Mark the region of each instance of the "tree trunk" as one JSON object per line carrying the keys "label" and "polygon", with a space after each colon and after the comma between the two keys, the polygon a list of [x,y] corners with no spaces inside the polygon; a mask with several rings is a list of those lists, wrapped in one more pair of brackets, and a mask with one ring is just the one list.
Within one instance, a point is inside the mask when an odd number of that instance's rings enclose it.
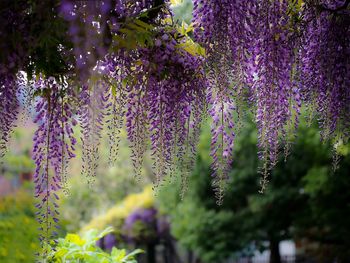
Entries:
{"label": "tree trunk", "polygon": [[147,263],[156,263],[155,247],[155,244],[151,243],[150,242],[147,246]]}
{"label": "tree trunk", "polygon": [[279,249],[279,241],[275,239],[271,239],[270,242],[270,263],[281,263],[281,257]]}
{"label": "tree trunk", "polygon": [[192,263],[193,263],[193,255],[192,251],[188,251],[187,256],[187,262]]}

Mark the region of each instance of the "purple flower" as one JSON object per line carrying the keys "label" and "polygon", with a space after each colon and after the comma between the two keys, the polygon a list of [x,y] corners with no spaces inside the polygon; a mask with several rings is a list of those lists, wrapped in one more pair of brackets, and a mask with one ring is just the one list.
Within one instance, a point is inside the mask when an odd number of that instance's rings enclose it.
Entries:
{"label": "purple flower", "polygon": [[21,91],[21,86],[24,82],[21,75],[19,73],[18,78],[9,72],[6,72],[6,68],[2,70],[3,65],[0,65],[0,120],[0,162],[6,152],[8,142],[18,116],[19,110],[19,102],[17,97],[19,92]]}
{"label": "purple flower", "polygon": [[63,188],[66,188],[66,180],[67,166],[70,159],[74,157],[74,148],[75,140],[72,127],[72,118],[73,120],[72,108],[68,101],[62,94],[68,96],[72,95],[70,88],[65,86],[58,82],[53,78],[44,79],[40,78],[35,84],[35,89],[41,96],[36,99],[36,116],[34,121],[39,126],[33,137],[34,143],[32,157],[36,165],[34,176],[35,190],[35,195],[39,200],[38,207],[37,219],[41,226],[42,232],[40,235],[41,245],[44,247],[54,237],[56,232],[52,229],[58,224],[59,220],[56,216],[59,216],[57,201],[60,197],[55,193]]}
{"label": "purple flower", "polygon": [[136,222],[138,221],[144,224],[149,225],[153,224],[155,222],[157,213],[157,210],[154,208],[145,209],[141,208],[136,210],[127,217],[124,224],[127,229],[131,229],[135,223]]}
{"label": "purple flower", "polygon": [[161,217],[159,217],[157,221],[157,232],[158,236],[162,237],[166,237],[170,232],[170,224],[168,220],[163,216]]}
{"label": "purple flower", "polygon": [[103,240],[104,248],[108,250],[110,250],[117,244],[115,235],[113,234],[109,234],[105,236]]}

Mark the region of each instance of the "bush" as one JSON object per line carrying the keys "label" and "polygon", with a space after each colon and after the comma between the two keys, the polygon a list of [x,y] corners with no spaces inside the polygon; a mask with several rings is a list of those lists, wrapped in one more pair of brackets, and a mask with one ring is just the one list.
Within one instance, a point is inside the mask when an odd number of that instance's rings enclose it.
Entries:
{"label": "bush", "polygon": [[121,250],[113,247],[110,254],[107,253],[97,246],[96,242],[113,231],[113,228],[108,228],[103,231],[99,233],[97,230],[90,230],[84,233],[82,237],[76,234],[67,234],[65,238],[58,239],[58,244],[54,249],[50,248],[50,252],[47,259],[49,263],[68,263],[72,262],[87,263],[137,263],[135,256],[144,251],[137,249],[129,254],[128,255],[124,249]]}
{"label": "bush", "polygon": [[35,219],[34,205],[34,201],[30,194],[22,190],[13,195],[4,197],[5,198],[0,199],[0,262],[7,263],[34,262],[35,258],[35,254],[38,250],[39,247],[37,238],[38,234],[37,230],[38,225]]}

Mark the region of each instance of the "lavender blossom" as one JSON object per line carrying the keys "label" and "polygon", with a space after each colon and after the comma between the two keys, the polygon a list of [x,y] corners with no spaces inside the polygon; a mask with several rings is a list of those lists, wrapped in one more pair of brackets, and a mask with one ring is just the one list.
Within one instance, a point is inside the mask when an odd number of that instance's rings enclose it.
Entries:
{"label": "lavender blossom", "polygon": [[21,79],[16,79],[16,76],[7,73],[0,65],[0,113],[1,111],[0,118],[0,159],[2,159],[6,152],[8,142],[10,138],[11,133],[17,119],[19,111],[19,103],[17,98]]}
{"label": "lavender blossom", "polygon": [[38,127],[33,139],[34,143],[33,150],[33,159],[36,165],[34,176],[35,190],[35,195],[39,202],[36,206],[38,210],[36,214],[40,227],[41,232],[39,237],[43,250],[43,256],[47,254],[46,246],[56,235],[55,228],[58,228],[59,215],[57,202],[60,197],[56,194],[64,185],[66,169],[69,160],[75,156],[74,152],[76,142],[72,128],[75,124],[73,113],[69,100],[61,94],[65,94],[69,95],[69,87],[63,85],[59,83],[53,77],[46,79],[40,78],[35,84],[36,91],[41,95],[36,102],[35,109],[37,113],[34,120]]}
{"label": "lavender blossom", "polygon": [[349,90],[350,77],[348,73],[350,68],[350,44],[349,38],[350,22],[347,15],[333,13],[326,10],[319,15],[316,8],[310,7],[304,10],[305,19],[308,21],[305,32],[303,35],[303,45],[300,51],[301,63],[301,87],[304,101],[308,104],[310,108],[315,108],[319,117],[319,123],[322,129],[322,138],[326,139],[330,137],[335,137],[337,141],[341,140],[345,142],[349,139],[350,124],[349,120],[350,108],[350,88]]}

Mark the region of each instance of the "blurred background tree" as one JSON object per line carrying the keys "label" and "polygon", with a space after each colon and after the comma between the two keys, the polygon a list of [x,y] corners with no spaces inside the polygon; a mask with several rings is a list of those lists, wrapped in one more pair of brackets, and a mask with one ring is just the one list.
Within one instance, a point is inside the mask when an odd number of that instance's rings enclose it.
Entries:
{"label": "blurred background tree", "polygon": [[[70,173],[78,176],[72,176],[68,184],[69,185],[68,194],[61,199],[62,215],[68,231],[78,231],[94,217],[104,213],[116,203],[124,198],[131,193],[140,192],[146,185],[151,183],[151,174],[147,169],[147,165],[143,171],[143,175],[140,179],[133,176],[133,168],[130,157],[130,151],[125,132],[122,132],[121,136],[120,147],[117,160],[112,167],[108,161],[109,150],[107,136],[104,137],[100,153],[102,157],[100,163],[97,174],[97,179],[93,187],[80,177],[81,161],[80,157],[71,165]],[[77,154],[81,157],[81,149],[78,149]]]}
{"label": "blurred background tree", "polygon": [[38,233],[37,229],[39,226],[35,219],[35,212],[34,199],[30,193],[24,190],[20,190],[13,194],[4,197],[0,197],[0,262],[7,263],[34,262],[35,258],[35,251],[39,249],[39,245],[37,237]]}
{"label": "blurred background tree", "polygon": [[[209,148],[209,131],[205,132],[201,139],[201,144],[196,167],[190,179],[188,192],[183,202],[179,200],[180,184],[177,180],[165,187],[160,193],[159,201],[163,212],[170,216],[171,232],[183,247],[195,252],[195,256],[205,262],[221,262],[228,258],[239,258],[243,256],[253,256],[255,250],[270,249],[270,263],[282,262],[281,256],[279,252],[279,243],[283,240],[293,239],[297,244],[298,252],[307,256],[317,262],[330,262],[336,260],[343,263],[350,257],[348,248],[350,247],[349,239],[350,223],[348,219],[350,215],[350,194],[347,190],[350,186],[348,178],[350,167],[350,157],[347,153],[341,162],[341,168],[334,173],[332,169],[332,157],[330,153],[330,145],[321,142],[318,130],[314,127],[307,127],[305,123],[301,125],[298,138],[293,146],[293,150],[286,162],[282,158],[272,173],[268,187],[264,194],[259,193],[260,185],[258,172],[259,162],[255,154],[257,139],[256,130],[250,122],[247,129],[242,130],[236,144],[235,159],[230,176],[223,205],[217,206],[212,192],[210,176],[210,161],[207,157]],[[345,146],[344,153],[349,148]],[[194,262],[189,257],[188,262]]]}
{"label": "blurred background tree", "polygon": [[188,25],[191,21],[192,17],[193,4],[192,0],[174,0],[175,5],[173,6],[174,18],[176,22],[177,20],[180,24],[183,21],[187,23]]}
{"label": "blurred background tree", "polygon": [[[333,173],[330,145],[321,142],[317,128],[302,124],[299,130],[299,135],[286,162],[282,158],[271,175],[268,187],[264,194],[259,194],[260,185],[257,170],[259,163],[255,153],[257,137],[254,125],[248,121],[236,143],[235,161],[233,165],[223,205],[217,207],[211,185],[209,149],[209,126],[205,125],[199,148],[197,162],[189,181],[189,189],[182,202],[180,196],[180,180],[175,176],[162,186],[156,196],[143,194],[142,190],[151,182],[151,174],[145,169],[143,182],[132,177],[132,166],[127,158],[129,151],[126,142],[122,140],[118,162],[118,168],[108,168],[108,154],[107,147],[102,147],[101,167],[93,192],[79,176],[73,176],[69,195],[62,198],[63,236],[66,231],[77,232],[89,228],[89,223],[98,222],[90,228],[114,226],[116,230],[113,235],[103,238],[101,245],[105,250],[113,246],[131,249],[139,246],[149,252],[139,257],[140,262],[232,262],[240,258],[250,258],[258,251],[270,250],[270,262],[283,262],[278,246],[282,240],[292,240],[296,243],[299,259],[310,260],[305,262],[346,262],[349,257],[350,215],[350,184],[348,177],[350,168],[349,145],[338,148],[342,157],[340,168]],[[0,262],[31,262],[37,245],[37,225],[34,218],[33,198],[31,196],[32,184],[24,180],[15,193],[2,198],[0,204]],[[19,178],[33,168],[26,149],[30,143],[28,137],[29,128],[18,128],[15,133],[18,144],[14,144],[5,160],[6,178]],[[73,163],[71,174],[79,175],[80,163]],[[10,160],[19,161],[28,158],[28,165],[14,164]]]}

